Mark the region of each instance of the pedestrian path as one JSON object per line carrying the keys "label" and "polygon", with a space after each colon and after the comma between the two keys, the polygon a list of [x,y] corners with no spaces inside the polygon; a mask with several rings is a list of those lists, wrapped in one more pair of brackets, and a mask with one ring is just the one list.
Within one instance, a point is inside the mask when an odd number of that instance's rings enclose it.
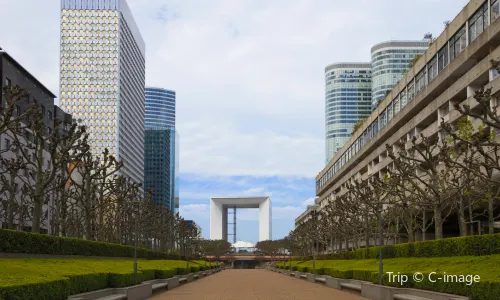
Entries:
{"label": "pedestrian path", "polygon": [[334,299],[343,300],[360,300],[365,298],[327,287],[323,285],[308,282],[308,281],[285,276],[281,274],[262,269],[229,269],[193,282],[154,296],[149,300],[255,300],[259,299],[274,300],[330,300]]}

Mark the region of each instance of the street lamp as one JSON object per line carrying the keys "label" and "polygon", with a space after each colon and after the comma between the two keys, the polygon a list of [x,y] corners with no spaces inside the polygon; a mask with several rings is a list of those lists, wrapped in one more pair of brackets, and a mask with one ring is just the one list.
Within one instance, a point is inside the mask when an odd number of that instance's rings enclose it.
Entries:
{"label": "street lamp", "polygon": [[312,212],[314,230],[313,237],[313,259],[312,272],[314,275],[315,271],[315,249],[316,235],[315,235],[317,232],[317,212],[318,211],[314,210]]}
{"label": "street lamp", "polygon": [[[137,243],[138,235],[137,220],[139,212],[139,210],[137,210],[137,213],[135,217],[134,218],[134,232],[135,236],[134,241],[134,267],[133,265],[134,273],[134,284],[137,284]],[[141,205],[144,203],[141,201],[131,201],[130,204],[137,205]]]}

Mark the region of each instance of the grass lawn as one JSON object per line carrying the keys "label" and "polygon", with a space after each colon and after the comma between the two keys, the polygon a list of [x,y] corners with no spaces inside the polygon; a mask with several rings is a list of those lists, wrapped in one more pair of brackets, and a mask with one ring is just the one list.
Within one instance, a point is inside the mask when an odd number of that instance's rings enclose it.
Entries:
{"label": "grass lawn", "polygon": [[[434,272],[461,275],[473,274],[481,276],[481,281],[500,282],[500,255],[489,255],[487,256],[467,256],[445,257],[416,258],[412,257],[387,259],[383,260],[384,273],[389,272],[413,273],[417,272],[426,273]],[[316,269],[323,268],[327,268],[342,271],[350,271],[358,270],[378,272],[379,261],[375,259],[361,259],[357,260],[324,260],[316,261]],[[312,266],[312,261],[306,261],[300,263],[292,262],[292,266],[307,267],[311,270]]]}
{"label": "grass lawn", "polygon": [[[29,259],[0,259],[0,287],[34,284],[63,279],[77,275],[83,275],[101,273],[128,274],[133,273],[133,259],[97,259],[93,258],[63,259],[45,259],[31,258]],[[186,268],[186,261],[176,260],[148,260],[138,259],[138,271],[149,270],[175,270],[175,268]],[[205,265],[205,261],[191,261],[188,267],[199,267]],[[209,261],[206,266],[209,266]]]}
{"label": "grass lawn", "polygon": [[[471,299],[490,300],[500,300],[500,255],[486,255],[484,256],[463,256],[418,258],[414,257],[386,259],[383,261],[384,285],[430,290],[445,293],[467,296]],[[326,274],[333,277],[363,280],[378,283],[378,275],[379,261],[375,259],[355,259],[351,260],[324,260],[316,261],[315,269],[321,274]],[[453,280],[447,281],[442,279],[444,274],[460,276],[480,275],[479,281],[468,285],[466,281]],[[292,261],[292,267],[296,266],[298,271],[307,272],[312,272],[312,261]],[[407,275],[409,280],[403,283],[397,280],[390,280],[387,272],[399,273]],[[423,281],[416,281],[411,278],[418,271],[425,276]],[[431,281],[428,276],[431,272],[436,273]],[[285,263],[278,266],[290,265]]]}

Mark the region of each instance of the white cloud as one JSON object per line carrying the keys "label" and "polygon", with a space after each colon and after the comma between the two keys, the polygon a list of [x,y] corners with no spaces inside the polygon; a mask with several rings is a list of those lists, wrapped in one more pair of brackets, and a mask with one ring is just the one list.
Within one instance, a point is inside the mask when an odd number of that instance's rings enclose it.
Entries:
{"label": "white cloud", "polygon": [[[155,0],[127,0],[146,44],[146,84],[177,90],[177,123],[181,138],[181,172],[208,175],[223,175],[276,176],[291,175],[313,177],[323,168],[324,152],[324,66],[335,61],[370,61],[369,47],[384,40],[421,38],[425,32],[433,32],[436,37],[443,29],[442,21],[452,19],[469,0],[447,0],[418,2],[407,0],[354,1],[326,0],[311,1],[295,0],[258,1],[254,0],[213,0],[209,1]],[[0,46],[8,50],[16,59],[54,92],[58,94],[59,46],[59,1],[17,0],[0,0],[3,15],[0,19]]]}
{"label": "white cloud", "polygon": [[243,191],[242,194],[245,195],[256,194],[261,193],[266,190],[264,189],[266,188],[262,188],[260,187],[258,188],[251,188]]}
{"label": "white cloud", "polygon": [[315,197],[310,197],[312,198],[309,198],[303,202],[303,204],[304,206],[313,205],[315,204]]}
{"label": "white cloud", "polygon": [[207,204],[190,204],[186,205],[180,205],[179,212],[179,213],[183,218],[187,220],[190,219],[209,219],[209,205]]}
{"label": "white cloud", "polygon": [[275,220],[287,219],[294,218],[298,216],[303,212],[303,208],[299,207],[290,206],[287,206],[283,207],[273,207],[272,210],[272,219]]}

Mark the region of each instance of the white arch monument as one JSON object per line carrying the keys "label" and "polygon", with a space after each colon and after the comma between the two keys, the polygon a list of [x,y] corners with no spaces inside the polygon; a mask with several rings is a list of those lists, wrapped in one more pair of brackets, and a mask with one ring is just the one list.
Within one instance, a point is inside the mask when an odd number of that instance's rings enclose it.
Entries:
{"label": "white arch monument", "polygon": [[[264,197],[211,197],[210,202],[210,240],[225,240],[232,243],[236,243],[236,210],[239,208],[259,208],[259,241],[270,240],[271,238],[271,202],[270,197],[266,196]],[[233,235],[232,239],[228,238]]]}

